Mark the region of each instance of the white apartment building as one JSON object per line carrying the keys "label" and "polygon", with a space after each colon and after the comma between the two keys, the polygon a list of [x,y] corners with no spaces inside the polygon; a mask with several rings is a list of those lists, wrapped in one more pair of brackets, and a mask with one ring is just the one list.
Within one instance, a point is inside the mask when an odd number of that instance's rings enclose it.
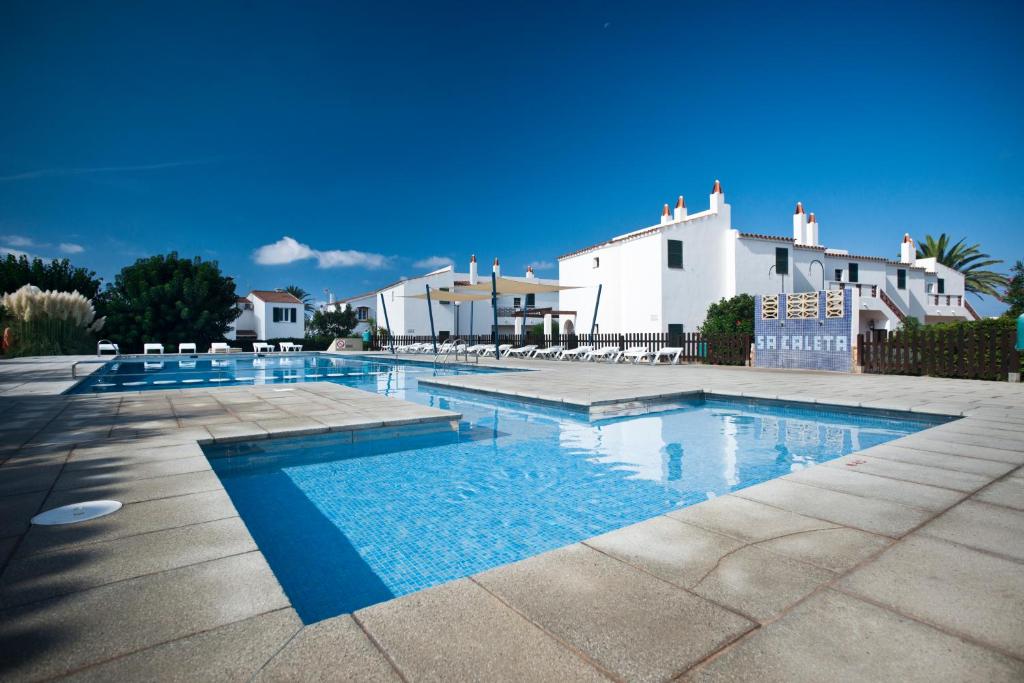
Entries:
{"label": "white apartment building", "polygon": [[576,317],[562,316],[562,330],[572,323],[577,331],[589,331],[594,317],[595,289],[601,284],[602,290],[596,323],[600,332],[697,332],[711,303],[740,293],[763,294],[849,288],[856,297],[859,333],[896,329],[907,315],[926,323],[979,318],[965,298],[963,274],[928,259],[916,259],[913,240],[904,234],[898,260],[877,256],[857,255],[821,244],[819,223],[813,213],[807,214],[798,201],[793,217],[792,238],[741,231],[732,227],[731,211],[720,182],[715,180],[708,210],[690,214],[681,195],[672,211],[665,203],[660,222],[559,257],[559,281],[580,287],[559,292],[559,309],[578,311]]}
{"label": "white apartment building", "polygon": [[245,297],[237,298],[236,307],[241,311],[226,335],[228,340],[262,340],[288,338],[303,338],[305,334],[305,314],[303,302],[291,294],[280,290],[253,290]]}
{"label": "white apartment building", "polygon": [[[479,276],[476,258],[472,255],[468,272],[456,272],[452,265],[418,276],[403,279],[376,290],[327,304],[328,308],[350,305],[360,322],[354,332],[361,335],[372,318],[379,327],[385,327],[385,318],[381,305],[382,294],[387,310],[387,320],[394,335],[429,335],[431,331],[427,303],[423,298],[414,298],[424,294],[428,285],[433,295],[457,291],[461,288],[490,280],[490,273]],[[456,302],[431,301],[435,331],[440,338],[490,334],[493,323],[492,305],[489,296],[485,300]],[[524,308],[539,312],[549,309],[554,312],[558,305],[558,292],[520,295],[498,295],[498,334],[515,333],[523,327],[543,322],[538,318],[524,318],[521,313]],[[557,280],[537,278],[529,266],[523,277],[505,277],[518,281],[557,285]],[[500,263],[496,257],[491,271],[502,277]]]}

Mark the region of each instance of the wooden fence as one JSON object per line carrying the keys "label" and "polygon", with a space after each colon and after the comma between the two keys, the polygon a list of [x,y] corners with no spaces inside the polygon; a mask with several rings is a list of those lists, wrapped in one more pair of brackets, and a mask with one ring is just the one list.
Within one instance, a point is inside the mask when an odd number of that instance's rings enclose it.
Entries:
{"label": "wooden fence", "polygon": [[[705,337],[699,333],[672,335],[665,333],[609,333],[570,335],[541,335],[525,332],[521,334],[498,334],[498,344],[510,344],[516,347],[533,344],[541,348],[558,344],[569,350],[583,344],[596,347],[616,346],[621,350],[641,346],[649,351],[657,351],[665,347],[681,347],[680,362],[697,362],[726,365],[744,365],[750,361],[750,337],[745,335],[729,335]],[[395,345],[432,342],[430,336],[395,335],[393,340]],[[491,335],[464,335],[459,338],[469,345],[495,343]],[[386,350],[391,343],[384,337],[375,337],[372,342],[373,350]],[[446,339],[438,337],[438,344]]]}
{"label": "wooden fence", "polygon": [[880,374],[925,375],[940,377],[997,380],[1006,380],[1009,373],[1019,373],[1021,369],[1021,356],[1015,348],[1016,332],[1010,329],[961,328],[938,330],[925,328],[919,331],[891,333],[885,339],[873,341],[863,335],[858,335],[859,362],[864,372]]}

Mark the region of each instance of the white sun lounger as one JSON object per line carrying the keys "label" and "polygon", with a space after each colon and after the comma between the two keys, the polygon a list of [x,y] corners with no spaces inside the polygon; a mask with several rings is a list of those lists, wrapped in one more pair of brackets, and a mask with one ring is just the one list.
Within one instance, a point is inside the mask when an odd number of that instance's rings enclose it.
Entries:
{"label": "white sun lounger", "polygon": [[583,357],[583,361],[589,361],[606,360],[614,358],[619,351],[619,347],[617,346],[606,346],[595,349],[587,353]]}
{"label": "white sun lounger", "polygon": [[304,346],[290,342],[279,342],[279,346],[282,353],[285,352],[301,352]]}
{"label": "white sun lounger", "polygon": [[[261,342],[253,342],[253,353],[269,353],[274,351],[274,347],[272,344]],[[227,344],[224,344],[225,350],[226,351]]]}
{"label": "white sun lounger", "polygon": [[[481,352],[480,356],[494,356],[495,352],[494,345],[487,345],[487,347]],[[501,344],[498,348],[498,353],[503,355],[513,347],[509,344]]]}
{"label": "white sun lounger", "polygon": [[178,343],[178,353],[197,353],[197,348],[195,343]]}
{"label": "white sun lounger", "polygon": [[614,362],[625,361],[631,361],[634,363],[654,357],[654,352],[650,351],[644,346],[636,346],[617,353],[613,360]]}
{"label": "white sun lounger", "polygon": [[228,343],[224,342],[212,342],[210,348],[209,353],[230,353],[230,348]]}
{"label": "white sun lounger", "polygon": [[510,348],[504,352],[505,357],[509,357],[513,356],[525,358],[529,358],[537,349],[537,345],[526,345],[516,348]]}
{"label": "white sun lounger", "polygon": [[575,360],[592,351],[594,347],[587,345],[579,346],[573,349],[566,349],[561,352],[558,357],[564,360]]}
{"label": "white sun lounger", "polygon": [[534,352],[533,357],[537,358],[541,357],[546,358],[557,357],[562,351],[563,347],[560,345],[554,345],[542,349],[538,349]]}
{"label": "white sun lounger", "polygon": [[481,344],[473,344],[475,345],[468,346],[465,350],[467,354],[481,355],[489,346],[493,349],[493,345]]}
{"label": "white sun lounger", "polygon": [[651,364],[658,363],[663,358],[669,358],[669,364],[678,364],[680,356],[683,351],[683,347],[663,347],[652,357]]}
{"label": "white sun lounger", "polygon": [[120,354],[119,347],[117,344],[109,340],[99,340],[97,347],[97,355],[102,356],[104,352],[109,352],[118,355]]}
{"label": "white sun lounger", "polygon": [[158,343],[144,343],[144,355],[147,355],[151,353],[163,354],[164,348],[162,344]]}

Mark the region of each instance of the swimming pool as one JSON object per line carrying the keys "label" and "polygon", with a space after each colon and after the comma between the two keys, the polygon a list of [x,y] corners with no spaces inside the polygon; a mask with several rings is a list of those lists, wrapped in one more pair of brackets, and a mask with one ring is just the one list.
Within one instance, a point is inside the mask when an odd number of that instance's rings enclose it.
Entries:
{"label": "swimming pool", "polygon": [[416,385],[421,367],[394,365],[383,375],[350,379],[356,387],[464,414],[458,431],[352,443],[345,435],[333,434],[208,446],[205,453],[303,621],[310,623],[566,545],[932,426],[935,421],[845,411],[719,399],[695,399],[680,409],[648,415],[591,422],[584,414],[464,392]]}
{"label": "swimming pool", "polygon": [[327,381],[366,388],[376,385],[376,378],[385,375],[389,380],[396,379],[391,371],[396,365],[404,368],[409,376],[421,374],[443,375],[496,372],[501,370],[492,368],[450,364],[435,369],[431,361],[420,362],[385,359],[378,361],[369,356],[343,357],[306,353],[280,355],[232,354],[219,357],[181,356],[165,356],[133,357],[110,361],[71,389],[68,394],[109,393],[228,386],[296,383],[310,381]]}

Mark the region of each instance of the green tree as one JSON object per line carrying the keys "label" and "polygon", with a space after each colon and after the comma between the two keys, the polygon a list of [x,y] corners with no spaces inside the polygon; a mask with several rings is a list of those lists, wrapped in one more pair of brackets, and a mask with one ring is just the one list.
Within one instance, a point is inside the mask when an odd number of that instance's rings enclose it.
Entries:
{"label": "green tree", "polygon": [[1008,283],[1006,277],[999,273],[985,268],[1004,262],[998,259],[992,259],[989,254],[980,251],[980,244],[964,245],[965,237],[952,245],[949,235],[942,233],[937,240],[929,234],[916,250],[917,258],[935,258],[937,262],[961,272],[965,278],[965,290],[978,296],[987,295],[999,298],[998,288],[1003,287]]}
{"label": "green tree", "polygon": [[307,327],[307,336],[321,336],[334,338],[349,336],[358,323],[357,317],[350,305],[346,305],[344,310],[318,310],[314,312]]}
{"label": "green tree", "polygon": [[733,334],[754,335],[755,299],[750,294],[740,294],[728,299],[723,298],[709,307],[704,323],[700,328],[700,332],[707,336]]}
{"label": "green tree", "polygon": [[139,349],[144,342],[158,342],[173,346],[181,342],[195,342],[201,349],[216,341],[222,341],[231,323],[237,316],[235,284],[231,278],[222,274],[216,261],[202,261],[198,256],[193,259],[180,258],[173,253],[138,260],[123,269],[106,291],[106,336],[118,342],[122,348]]}
{"label": "green tree", "polygon": [[55,259],[48,263],[39,258],[29,259],[25,254],[17,257],[12,254],[8,254],[0,260],[0,295],[16,291],[26,284],[31,284],[45,291],[57,291],[68,292],[77,291],[88,299],[96,299],[100,291],[101,281],[94,272],[85,268],[74,267],[68,259]]}
{"label": "green tree", "polygon": [[291,285],[284,288],[284,291],[293,295],[303,303],[307,319],[315,310],[315,306],[313,305],[311,295],[302,288],[295,285]]}
{"label": "green tree", "polygon": [[1024,261],[1018,260],[1011,269],[1005,293],[1002,297],[1003,302],[1008,304],[1009,308],[1004,315],[1015,319],[1024,313]]}

